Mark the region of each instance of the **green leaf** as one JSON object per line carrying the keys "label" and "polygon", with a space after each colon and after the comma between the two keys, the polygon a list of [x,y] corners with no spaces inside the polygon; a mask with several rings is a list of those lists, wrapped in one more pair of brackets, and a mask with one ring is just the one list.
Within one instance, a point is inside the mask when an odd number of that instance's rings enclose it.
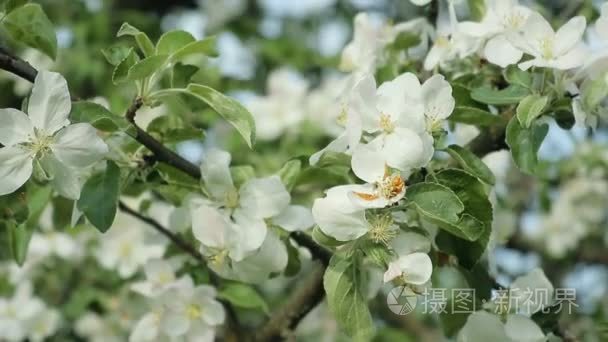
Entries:
{"label": "green leaf", "polygon": [[470,10],[471,16],[472,19],[476,21],[480,21],[484,16],[486,12],[485,0],[468,0],[468,6]]}
{"label": "green leaf", "polygon": [[28,1],[30,0],[6,0],[3,6],[4,10],[2,11],[6,14],[7,14],[20,7],[30,2]]}
{"label": "green leaf", "polygon": [[139,58],[132,48],[130,48],[128,53],[126,56],[115,68],[112,75],[112,80],[114,84],[118,84],[124,82],[128,80],[127,78],[130,68],[138,62]]}
{"label": "green leaf", "polygon": [[290,160],[277,172],[288,191],[291,191],[296,183],[297,177],[299,176],[301,169],[301,161],[297,159],[294,160]]}
{"label": "green leaf", "polygon": [[374,329],[371,315],[367,303],[366,299],[362,292],[361,272],[351,259],[344,259],[338,255],[334,255],[331,260],[325,272],[323,282],[327,298],[328,306],[340,326],[353,341],[369,341],[374,333]]}
{"label": "green leaf", "polygon": [[191,82],[192,76],[198,72],[199,68],[195,66],[180,63],[176,63],[171,70],[171,79],[170,83],[172,88],[178,88],[187,87]]}
{"label": "green leaf", "polygon": [[427,176],[427,181],[431,179],[451,189],[458,197],[464,205],[464,210],[461,221],[459,225],[476,232],[478,236],[475,241],[450,234],[439,233],[436,240],[441,249],[458,257],[460,264],[470,269],[476,265],[486,248],[491,233],[493,210],[484,186],[479,179],[463,170],[455,169],[444,169],[432,176]]}
{"label": "green leaf", "polygon": [[209,37],[202,40],[189,43],[173,53],[170,57],[170,62],[174,62],[183,61],[187,57],[194,55],[200,54],[212,57],[218,56],[216,45],[216,37]]}
{"label": "green leaf", "polygon": [[319,168],[329,167],[342,166],[350,168],[351,162],[351,156],[345,153],[338,152],[332,151],[325,151],[321,156],[315,166]]}
{"label": "green leaf", "polygon": [[472,241],[478,239],[483,232],[483,230],[478,220],[467,213],[463,213],[465,206],[459,197],[448,187],[441,184],[429,182],[427,178],[427,182],[422,183],[418,183],[408,188],[406,194],[407,198],[414,206],[420,215],[450,233],[467,240]]}
{"label": "green leaf", "polygon": [[11,254],[15,262],[20,266],[22,266],[26,258],[29,244],[33,231],[34,230],[28,228],[25,223],[18,224],[12,220],[3,222],[8,234],[8,238]]}
{"label": "green leaf", "polygon": [[521,70],[518,66],[512,65],[503,71],[503,76],[507,82],[511,84],[511,85],[515,85],[527,88],[531,88],[533,83],[533,77],[529,72]]}
{"label": "green leaf", "polygon": [[85,101],[72,102],[72,110],[71,108],[70,118],[72,122],[80,123],[82,122],[89,123],[96,128],[102,131],[109,132],[113,132],[127,129],[130,125],[128,121],[123,117],[115,115],[104,107],[96,103]]}
{"label": "green leaf", "polygon": [[95,175],[87,180],[82,189],[81,196],[77,203],[78,208],[93,225],[102,233],[106,232],[111,226],[116,215],[120,184],[120,168],[113,162],[108,160],[105,172]]}
{"label": "green leaf", "polygon": [[[450,266],[442,266],[434,269],[432,280],[433,284],[438,288],[445,289],[446,299],[445,305],[445,310],[439,314],[442,330],[447,337],[453,337],[464,325],[469,315],[477,309],[474,307],[475,297],[471,298],[467,301],[457,297],[461,292],[472,287],[463,275],[457,268]],[[461,310],[455,310],[451,308],[458,308]],[[467,293],[472,296],[474,294]]]}
{"label": "green leaf", "polygon": [[190,140],[200,140],[205,136],[204,131],[198,128],[192,127],[187,127],[185,128],[181,128],[167,129],[163,138],[163,142],[168,143],[175,143]]}
{"label": "green leaf", "polygon": [[258,293],[255,289],[248,285],[237,283],[230,283],[219,291],[218,297],[225,300],[238,307],[249,309],[260,309],[266,313],[270,313],[268,306],[263,298]]}
{"label": "green leaf", "polygon": [[248,165],[241,165],[239,166],[234,166],[230,167],[231,176],[232,176],[234,184],[237,189],[239,188],[248,181],[256,177],[255,170],[252,166]]}
{"label": "green leaf", "polygon": [[471,94],[471,97],[475,100],[482,103],[493,105],[505,105],[519,103],[523,98],[527,96],[530,92],[529,90],[521,86],[516,85],[512,85],[502,90],[497,90],[487,87],[482,87],[474,89]]}
{"label": "green leaf", "polygon": [[400,33],[399,33],[392,44],[392,47],[398,51],[406,50],[412,47],[418,46],[421,42],[420,36],[411,32],[405,31]]}
{"label": "green leaf", "polygon": [[289,239],[285,239],[284,243],[285,243],[287,249],[288,255],[288,263],[285,269],[284,274],[285,276],[290,277],[297,275],[301,269],[301,265],[300,254],[299,250],[291,243]]}
{"label": "green leaf", "polygon": [[489,112],[485,110],[474,107],[464,106],[456,106],[453,113],[450,115],[449,119],[450,121],[462,123],[479,126],[492,126],[497,124],[501,122],[502,118]]}
{"label": "green leaf", "polygon": [[56,59],[57,49],[57,40],[54,27],[39,4],[27,4],[18,8],[7,14],[2,22],[5,28],[14,40],[21,42],[31,47],[38,49],[53,59]]}
{"label": "green leaf", "polygon": [[214,89],[207,86],[196,84],[191,84],[185,89],[168,89],[157,92],[155,96],[160,97],[182,93],[191,95],[207,104],[231,124],[232,124],[245,140],[248,146],[252,148],[255,142],[255,122],[251,113],[237,101],[230,97],[226,96]]}
{"label": "green leaf", "polygon": [[14,221],[19,224],[24,222],[28,219],[29,215],[28,200],[28,195],[24,192],[25,188],[22,187],[21,190],[12,193],[4,196],[0,196],[0,221],[5,220],[10,220]]}
{"label": "green leaf", "polygon": [[138,29],[127,23],[123,23],[117,34],[117,37],[128,36],[133,36],[135,39],[138,46],[146,58],[147,57],[154,55],[155,51],[155,46],[147,35],[143,32]]}
{"label": "green leaf", "polygon": [[169,55],[153,55],[145,58],[130,67],[125,81],[131,81],[142,80],[149,77],[158,71],[161,70],[167,61]]}
{"label": "green leaf", "polygon": [[450,145],[446,150],[450,155],[453,158],[467,171],[481,180],[488,184],[493,185],[495,182],[495,178],[492,172],[482,160],[470,151],[460,146],[456,145]]}
{"label": "green leaf", "polygon": [[163,54],[170,55],[174,53],[180,49],[196,40],[191,34],[185,31],[181,30],[173,30],[163,34],[157,43],[156,48],[156,54]]}
{"label": "green leaf", "polygon": [[323,246],[330,247],[337,247],[343,245],[347,243],[346,241],[341,241],[337,240],[332,237],[327,235],[321,231],[321,229],[317,226],[316,225],[313,229],[312,233],[312,237],[314,241]]}
{"label": "green leaf", "polygon": [[520,102],[516,110],[517,118],[522,126],[527,129],[531,126],[534,120],[542,114],[544,109],[548,102],[548,97],[535,94],[526,97]]}
{"label": "green leaf", "polygon": [[506,141],[509,146],[516,165],[524,172],[533,175],[536,171],[538,160],[537,153],[542,143],[548,132],[549,128],[547,124],[534,124],[529,129],[523,128],[518,119],[514,117],[509,123],[506,130]]}
{"label": "green leaf", "polygon": [[118,45],[107,48],[100,50],[106,59],[111,65],[116,66],[126,58],[130,52],[131,48],[123,45]]}

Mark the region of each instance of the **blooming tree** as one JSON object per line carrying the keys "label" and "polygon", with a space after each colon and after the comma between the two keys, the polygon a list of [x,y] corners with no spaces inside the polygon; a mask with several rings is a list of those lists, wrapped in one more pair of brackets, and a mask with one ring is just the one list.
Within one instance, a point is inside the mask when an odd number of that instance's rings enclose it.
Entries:
{"label": "blooming tree", "polygon": [[383,1],[373,5],[360,1],[303,1],[286,7],[273,1],[199,1],[198,9],[178,9],[179,1],[156,5],[141,1],[73,1],[76,10],[48,1],[0,0],[0,180],[0,340],[184,341],[369,340],[545,341],[600,340],[607,338],[608,150],[606,146],[608,5],[597,1],[439,0]]}

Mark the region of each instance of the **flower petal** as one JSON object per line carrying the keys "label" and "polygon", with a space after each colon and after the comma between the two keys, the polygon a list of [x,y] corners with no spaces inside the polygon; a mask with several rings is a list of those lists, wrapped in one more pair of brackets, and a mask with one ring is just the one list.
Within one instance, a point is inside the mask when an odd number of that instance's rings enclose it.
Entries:
{"label": "flower petal", "polygon": [[505,331],[508,336],[514,341],[523,342],[542,342],[546,340],[545,336],[540,327],[533,321],[529,318],[522,315],[510,314],[512,315],[508,315],[507,320],[505,324]]}
{"label": "flower petal", "polygon": [[195,238],[205,246],[215,248],[224,248],[226,245],[226,236],[232,233],[233,230],[230,221],[216,209],[203,205],[192,211],[192,231]]}
{"label": "flower petal", "polygon": [[404,280],[408,283],[416,285],[421,285],[427,282],[431,278],[432,272],[432,263],[430,257],[426,253],[417,252],[399,257],[397,263],[403,274]]}
{"label": "flower petal", "polygon": [[50,146],[57,159],[68,166],[76,168],[84,168],[90,166],[101,159],[108,152],[108,148],[104,141],[98,136],[95,128],[87,123],[77,123],[60,130],[55,136],[54,144]]}
{"label": "flower petal", "polygon": [[67,83],[63,76],[58,73],[52,72],[42,71],[37,74],[29,101],[28,106],[28,113],[33,124],[37,128],[42,130],[51,135],[61,128],[69,124],[68,118],[71,108],[71,101]]}
{"label": "flower petal", "polygon": [[245,215],[241,210],[237,210],[233,215],[236,225],[235,223],[236,234],[229,237],[231,240],[231,251],[230,255],[233,260],[239,261],[246,257],[250,253],[259,248],[264,242],[268,234],[268,230],[265,222],[261,219],[252,218]]}
{"label": "flower petal", "polygon": [[7,146],[11,146],[19,143],[28,141],[30,136],[33,136],[34,130],[30,120],[26,114],[18,110],[10,108],[0,109],[0,144]]}
{"label": "flower petal", "polygon": [[31,176],[33,169],[32,156],[28,151],[19,146],[8,147],[0,148],[0,195],[4,195],[12,193],[22,186]]}
{"label": "flower petal", "polygon": [[304,230],[310,228],[314,223],[313,217],[310,209],[303,206],[297,205],[290,205],[280,214],[272,219],[273,223],[277,225],[290,232]]}
{"label": "flower petal", "polygon": [[217,149],[210,149],[206,151],[205,158],[200,167],[202,178],[206,187],[214,198],[219,199],[223,199],[230,192],[235,190],[229,167],[231,160],[231,156],[228,152]]}
{"label": "flower petal", "polygon": [[340,241],[351,241],[364,235],[369,229],[369,225],[365,218],[365,211],[361,209],[357,210],[348,197],[348,193],[352,191],[352,187],[348,186],[338,186],[329,190],[325,198],[318,199],[313,203],[312,213],[316,223],[324,233]]}
{"label": "flower petal", "polygon": [[359,144],[353,152],[351,161],[352,169],[356,176],[368,183],[372,183],[380,181],[384,176],[386,162],[383,155],[380,152],[380,147],[378,143],[379,139],[374,142],[367,144]]}
{"label": "flower petal", "polygon": [[455,105],[455,101],[452,95],[452,88],[442,75],[437,74],[425,81],[422,87],[422,96],[425,106],[425,115],[432,120],[445,119],[452,113]]}
{"label": "flower petal", "polygon": [[75,200],[79,198],[84,182],[82,175],[77,172],[77,170],[66,165],[53,156],[51,155],[44,158],[42,162],[47,173],[52,177],[51,182],[55,190],[62,196],[66,198]]}
{"label": "flower petal", "polygon": [[586,21],[585,17],[581,16],[577,16],[571,19],[558,30],[555,35],[555,40],[554,53],[556,56],[560,56],[568,52],[573,48],[580,43],[586,27]]}
{"label": "flower petal", "polygon": [[387,165],[405,172],[409,172],[413,168],[424,166],[423,159],[425,148],[422,140],[419,135],[410,129],[400,127],[395,130],[395,132],[386,136],[383,147],[381,151],[386,161]]}
{"label": "flower petal", "polygon": [[523,52],[512,45],[505,35],[500,34],[489,40],[486,45],[484,50],[484,54],[488,61],[501,67],[504,68],[512,64],[519,62],[523,56]]}
{"label": "flower petal", "polygon": [[239,192],[240,203],[240,207],[245,211],[247,216],[260,219],[272,217],[278,215],[286,208],[290,201],[290,196],[280,178],[277,175],[269,177],[250,180],[242,186]]}

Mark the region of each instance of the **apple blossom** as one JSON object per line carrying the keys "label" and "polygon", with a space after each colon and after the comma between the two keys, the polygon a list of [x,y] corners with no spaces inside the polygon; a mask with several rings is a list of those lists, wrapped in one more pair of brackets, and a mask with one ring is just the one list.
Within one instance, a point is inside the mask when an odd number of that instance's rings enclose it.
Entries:
{"label": "apple blossom", "polygon": [[463,22],[459,23],[459,30],[464,33],[473,37],[477,37],[487,39],[483,53],[488,60],[490,62],[503,67],[519,62],[523,56],[523,52],[514,46],[509,40],[508,35],[514,33],[520,33],[531,11],[531,10],[524,6],[519,5],[519,0],[491,0],[487,2],[487,9],[484,17],[479,23],[475,22]]}
{"label": "apple blossom", "polygon": [[0,109],[0,143],[4,145],[0,150],[0,195],[12,193],[24,184],[31,176],[35,167],[40,167],[48,176],[55,189],[63,196],[73,199],[79,198],[81,184],[77,174],[101,159],[108,150],[102,139],[98,137],[94,128],[88,123],[70,124],[68,117],[71,107],[71,101],[66,81],[60,74],[49,72],[40,72],[36,78],[28,106],[29,116],[17,109]]}
{"label": "apple blossom", "polygon": [[602,39],[607,40],[608,40],[608,3],[603,3],[601,7],[601,14],[599,18],[597,20],[595,24],[595,29]]}
{"label": "apple blossom", "polygon": [[215,299],[216,291],[213,287],[205,285],[194,286],[192,279],[186,277],[175,286],[171,287],[157,298],[152,305],[152,311],[142,317],[136,324],[128,341],[132,342],[145,341],[156,341],[163,338],[170,339],[182,338],[191,341],[213,341],[215,335],[214,328],[224,322],[225,314],[223,306]]}
{"label": "apple blossom", "polygon": [[166,245],[156,242],[150,240],[140,223],[124,216],[124,214],[119,214],[113,228],[99,240],[99,245],[94,254],[100,264],[107,269],[116,269],[121,277],[128,278],[137,272],[139,268],[144,266],[148,260],[161,257],[165,253]]}
{"label": "apple blossom", "polygon": [[566,70],[582,66],[585,60],[586,49],[581,40],[585,30],[586,24],[585,18],[581,16],[575,17],[571,19],[556,32],[553,29],[546,19],[536,12],[531,12],[519,33],[510,32],[508,36],[511,43],[526,54],[531,55],[534,59],[518,64],[522,70],[526,70],[533,66],[540,67],[546,67],[561,70]]}
{"label": "apple blossom", "polygon": [[464,58],[473,55],[479,48],[481,41],[479,38],[471,36],[461,30],[456,17],[453,0],[449,0],[445,2],[440,2],[439,9],[439,14],[437,18],[436,35],[433,45],[426,56],[424,63],[424,70],[432,70],[440,66],[444,67],[455,60]]}
{"label": "apple blossom", "polygon": [[308,86],[306,81],[292,70],[286,69],[278,69],[271,72],[268,79],[267,90],[267,95],[254,98],[247,102],[247,106],[253,114],[256,124],[256,137],[260,140],[273,140],[287,132],[297,127],[299,123],[303,121],[305,116],[303,106]]}

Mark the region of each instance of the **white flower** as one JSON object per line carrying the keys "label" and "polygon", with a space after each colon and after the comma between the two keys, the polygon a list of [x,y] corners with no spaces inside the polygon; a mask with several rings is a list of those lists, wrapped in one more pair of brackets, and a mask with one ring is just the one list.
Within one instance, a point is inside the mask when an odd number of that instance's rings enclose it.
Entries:
{"label": "white flower", "polygon": [[223,323],[225,319],[224,307],[215,299],[216,292],[213,287],[205,285],[194,286],[192,279],[186,277],[177,284],[161,294],[161,296],[152,303],[152,311],[142,317],[134,327],[129,338],[130,342],[147,341],[156,341],[163,338],[174,339],[181,338],[191,341],[213,341],[215,336],[215,327]]}
{"label": "white flower", "polygon": [[269,232],[266,236],[265,240],[261,247],[253,254],[240,261],[233,262],[228,267],[218,268],[214,268],[222,277],[248,283],[261,283],[269,278],[270,275],[282,272],[288,264],[288,254],[287,249],[283,241],[276,236],[273,232]]}
{"label": "white flower", "polygon": [[[510,297],[509,301],[513,300],[516,304],[519,313],[529,316],[545,307],[551,305],[553,298],[554,287],[545,275],[542,269],[537,268],[524,275],[516,278],[510,286]],[[543,292],[546,295],[538,295]]]}
{"label": "white flower", "polygon": [[540,67],[545,67],[563,70],[575,68],[584,64],[586,57],[586,49],[581,41],[586,27],[586,19],[582,16],[578,16],[571,19],[556,32],[553,29],[546,19],[536,12],[532,12],[529,16],[520,33],[509,33],[509,39],[512,44],[525,53],[534,57],[532,60],[520,63],[519,66],[522,70],[526,70],[533,66]]}
{"label": "white flower", "polygon": [[457,342],[484,342],[488,341],[499,342],[541,342],[547,340],[542,331],[534,321],[524,316],[512,314],[508,315],[505,323],[502,322],[499,316],[493,314],[485,311],[477,311],[468,316],[466,323],[458,334]]}
{"label": "white flower", "polygon": [[601,7],[601,14],[600,16],[597,20],[595,26],[596,31],[602,39],[607,40],[608,40],[608,3],[604,3]]}
{"label": "white flower", "polygon": [[523,52],[514,46],[508,39],[508,34],[515,33],[519,33],[522,29],[531,11],[526,7],[519,5],[517,0],[489,0],[487,3],[487,9],[484,17],[481,22],[463,22],[459,24],[459,30],[464,33],[473,37],[486,38],[488,39],[484,49],[484,54],[488,61],[504,68],[509,65],[519,62],[523,56]]}
{"label": "white flower", "polygon": [[[425,131],[424,105],[421,101],[421,91],[419,81],[413,73],[405,73],[389,82],[385,82],[376,89],[375,79],[370,75],[364,78],[361,82],[357,96],[353,100],[360,107],[362,126],[363,130],[376,136],[368,144],[372,149],[377,151],[386,165],[408,173],[410,169],[423,166],[431,159],[433,151],[432,144],[434,139]],[[353,153],[353,160],[358,159],[357,153],[364,153],[369,155],[369,149],[356,148]],[[361,178],[367,180],[365,176],[357,175]]]}
{"label": "white flower", "polygon": [[412,232],[402,232],[393,239],[389,243],[392,250],[397,256],[396,260],[389,262],[388,269],[385,271],[383,279],[385,283],[398,278],[407,284],[422,285],[429,281],[432,273],[432,262],[427,254],[431,248],[431,243],[429,239],[420,234]]}
{"label": "white flower", "polygon": [[[383,52],[386,46],[394,42],[399,35],[404,32],[409,32],[420,36],[421,42],[416,46],[407,49],[405,57],[410,58],[418,58],[421,52],[425,52],[428,48],[428,41],[433,28],[424,18],[415,18],[409,21],[392,25],[383,23],[379,20],[374,20],[366,13],[360,13],[355,16],[353,39],[345,47],[341,55],[340,68],[342,71],[374,72],[377,65],[384,62],[385,57]],[[423,0],[418,3],[429,2],[429,0]]]}
{"label": "white flower", "polygon": [[48,231],[41,233],[35,233],[32,235],[28,251],[28,254],[35,256],[44,257],[51,255],[56,255],[64,259],[71,259],[80,256],[81,250],[77,242],[68,234],[56,231]]}
{"label": "white flower", "polygon": [[147,297],[156,297],[173,285],[176,279],[175,275],[175,271],[172,264],[167,261],[160,259],[151,259],[144,265],[144,270],[146,277],[146,281],[136,282],[131,285],[131,289]]}
{"label": "white flower", "polygon": [[370,190],[368,186],[360,185],[343,185],[328,189],[324,198],[316,199],[313,205],[312,212],[315,222],[324,233],[340,241],[349,241],[354,240],[368,234],[368,237],[375,242],[387,244],[390,240],[396,236],[398,229],[392,217],[388,214],[378,215],[366,214],[365,209],[372,206],[363,205],[360,198],[365,192]]}
{"label": "white flower", "polygon": [[332,75],[323,79],[320,86],[312,90],[306,98],[306,102],[307,120],[322,130],[328,135],[335,138],[339,136],[344,130],[344,122],[341,121],[342,105],[340,99],[349,81],[349,77],[340,77]]}
{"label": "white flower", "polygon": [[38,298],[33,296],[31,283],[27,282],[22,282],[16,288],[16,290],[11,299],[0,298],[0,339],[11,341],[19,341],[27,339],[33,341],[42,341],[46,338],[54,334],[58,328],[60,318],[58,312],[47,308],[45,304]]}
{"label": "white flower", "polygon": [[253,115],[256,123],[256,137],[260,140],[272,140],[276,139],[288,131],[297,127],[304,119],[305,115],[304,106],[304,102],[308,86],[307,82],[300,76],[293,71],[288,69],[276,69],[269,75],[267,87],[267,95],[254,98],[247,103],[247,106]]}
{"label": "white flower", "polygon": [[92,165],[101,159],[108,149],[105,143],[97,136],[96,131],[91,125],[86,123],[70,124],[68,117],[71,107],[70,97],[66,81],[60,74],[49,72],[40,72],[36,78],[28,106],[29,116],[17,109],[0,109],[0,143],[4,145],[0,150],[0,195],[12,193],[24,184],[32,175],[34,164],[39,165],[51,179],[56,190],[63,196],[74,199],[79,198],[81,185],[78,179],[78,172]]}
{"label": "white flower", "polygon": [[315,201],[312,208],[312,212],[315,222],[324,233],[340,241],[349,241],[354,240],[364,235],[370,230],[371,226],[366,219],[364,208],[357,205],[350,200],[350,194],[357,189],[355,186],[345,185],[331,188],[326,191],[326,197],[317,199]]}
{"label": "white flower", "polygon": [[415,5],[419,6],[423,6],[429,4],[429,3],[434,0],[411,0],[409,1]]}
{"label": "white flower", "polygon": [[234,261],[239,261],[259,248],[265,240],[267,232],[267,222],[281,227],[289,231],[306,229],[312,225],[312,221],[309,210],[301,206],[289,205],[291,196],[277,175],[263,178],[255,178],[248,181],[238,190],[234,186],[229,167],[231,158],[229,153],[215,149],[209,149],[205,160],[201,165],[202,178],[211,198],[211,202],[195,205],[191,208],[192,226],[194,235],[201,243],[206,254],[221,265],[227,256]]}
{"label": "white flower", "polygon": [[144,229],[138,221],[122,214],[118,214],[117,219],[114,223],[112,228],[100,238],[99,245],[94,254],[101,265],[106,268],[112,270],[116,270],[122,278],[128,278],[137,272],[139,268],[145,265],[148,260],[161,257],[166,249],[165,245],[158,243],[148,241]]}
{"label": "white flower", "polygon": [[439,66],[445,66],[452,61],[462,59],[475,53],[479,48],[481,41],[479,38],[469,35],[460,30],[456,16],[453,1],[447,1],[447,11],[443,0],[439,5],[439,14],[437,18],[437,34],[433,45],[429,51],[424,61],[424,70],[432,70]]}
{"label": "white flower", "polygon": [[372,21],[367,13],[358,13],[354,19],[354,31],[352,41],[347,44],[344,49],[341,56],[340,68],[345,71],[361,70],[365,72],[374,72],[376,61],[380,52],[383,47],[390,39],[389,31],[386,26]]}
{"label": "white flower", "polygon": [[27,322],[35,317],[36,314],[44,309],[44,303],[37,298],[32,296],[32,287],[30,283],[25,282],[18,285],[12,298],[0,298],[0,337],[10,341],[19,341],[25,339],[28,333],[28,329]]}
{"label": "white flower", "polygon": [[360,178],[369,183],[356,188],[354,186],[350,196],[352,201],[365,208],[383,208],[399,201],[404,197],[406,189],[405,182],[399,172],[391,172],[391,171],[382,155],[380,147],[375,144],[371,144],[364,145],[359,145],[355,151],[351,162],[354,173]]}
{"label": "white flower", "polygon": [[53,335],[57,330],[59,326],[60,320],[60,315],[58,311],[51,309],[46,308],[39,312],[33,317],[28,321],[29,329],[28,335],[29,339],[34,342],[43,341],[47,340],[47,338]]}
{"label": "white flower", "polygon": [[422,285],[429,281],[432,274],[432,263],[429,256],[425,253],[416,252],[407,255],[401,256],[395,261],[389,262],[388,269],[384,274],[384,278],[383,279],[385,283],[398,278],[407,284]]}
{"label": "white flower", "polygon": [[354,74],[347,78],[341,98],[341,110],[337,118],[338,125],[343,126],[343,130],[341,134],[324,148],[312,155],[309,160],[310,164],[314,166],[319,162],[324,153],[328,152],[351,153],[361,140],[362,132],[361,112],[363,109],[361,105],[361,101],[357,99],[360,93],[366,91],[365,89],[368,85],[370,76],[366,74]]}
{"label": "white flower", "polygon": [[74,325],[74,329],[77,334],[82,337],[86,337],[89,342],[119,342],[124,341],[124,338],[119,337],[120,335],[115,326],[108,321],[108,316],[101,316],[95,313],[87,312],[76,321]]}

